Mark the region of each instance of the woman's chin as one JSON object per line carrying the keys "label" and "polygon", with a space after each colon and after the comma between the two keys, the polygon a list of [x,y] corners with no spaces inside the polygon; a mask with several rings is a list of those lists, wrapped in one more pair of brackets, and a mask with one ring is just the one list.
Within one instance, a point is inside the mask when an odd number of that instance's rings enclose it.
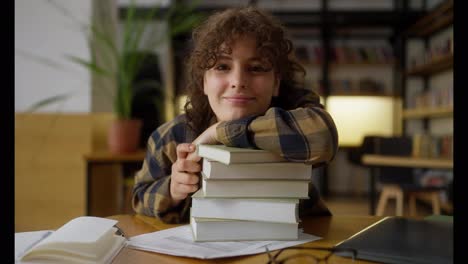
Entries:
{"label": "woman's chin", "polygon": [[247,113],[243,114],[235,114],[227,116],[226,116],[221,119],[218,118],[219,121],[232,121],[242,119],[248,117],[252,115],[251,113]]}

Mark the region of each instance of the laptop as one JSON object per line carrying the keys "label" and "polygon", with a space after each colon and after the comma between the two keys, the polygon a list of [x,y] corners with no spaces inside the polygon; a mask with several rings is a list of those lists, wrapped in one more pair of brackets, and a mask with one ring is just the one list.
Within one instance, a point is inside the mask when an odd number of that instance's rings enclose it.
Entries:
{"label": "laptop", "polygon": [[[453,263],[453,221],[418,220],[399,217],[386,217],[337,245],[336,248],[352,248],[357,250],[357,259],[367,260],[384,263],[419,264],[438,264]],[[339,253],[340,256],[350,256],[345,253]]]}

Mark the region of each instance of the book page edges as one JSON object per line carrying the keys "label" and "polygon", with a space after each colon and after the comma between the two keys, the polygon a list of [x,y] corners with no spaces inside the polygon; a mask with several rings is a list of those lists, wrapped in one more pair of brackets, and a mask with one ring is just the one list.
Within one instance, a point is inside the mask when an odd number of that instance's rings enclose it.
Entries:
{"label": "book page edges", "polygon": [[289,198],[275,198],[263,197],[265,198],[257,197],[259,198],[253,197],[212,197],[208,196],[208,197],[204,196],[203,192],[204,191],[199,189],[199,190],[192,195],[192,199],[195,200],[199,199],[200,200],[221,200],[219,201],[226,200],[232,201],[241,200],[250,202],[271,203],[299,203],[300,199],[298,198],[293,197]]}
{"label": "book page edges", "polygon": [[23,254],[20,259],[25,260],[40,258],[53,259],[59,256],[69,258],[79,262],[78,258],[85,262],[87,258],[94,261],[107,253],[110,248],[105,246],[111,243],[114,244],[124,238],[114,234],[118,230],[113,226],[118,222],[114,220],[97,217],[86,217],[77,217],[70,221],[46,238],[42,240]]}
{"label": "book page edges", "polygon": [[112,228],[105,233],[98,241],[92,243],[74,242],[66,242],[54,241],[37,245],[24,255],[22,259],[30,259],[31,257],[44,256],[52,256],[57,255],[64,256],[68,255],[83,258],[95,259],[101,257],[105,252],[108,248],[109,244],[114,243],[116,235],[115,234],[116,228]]}

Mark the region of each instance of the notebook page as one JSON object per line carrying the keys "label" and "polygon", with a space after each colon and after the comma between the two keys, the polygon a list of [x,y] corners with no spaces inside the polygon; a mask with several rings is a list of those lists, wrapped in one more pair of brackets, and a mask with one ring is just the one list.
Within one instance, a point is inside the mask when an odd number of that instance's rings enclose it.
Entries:
{"label": "notebook page", "polygon": [[61,227],[51,235],[47,238],[43,240],[40,244],[60,242],[89,243],[94,243],[111,229],[118,221],[114,220],[96,217],[83,216],[74,219],[70,221]]}
{"label": "notebook page", "polygon": [[21,256],[32,247],[51,234],[54,231],[46,230],[45,231],[41,231],[23,232],[15,233],[15,261],[18,261]]}

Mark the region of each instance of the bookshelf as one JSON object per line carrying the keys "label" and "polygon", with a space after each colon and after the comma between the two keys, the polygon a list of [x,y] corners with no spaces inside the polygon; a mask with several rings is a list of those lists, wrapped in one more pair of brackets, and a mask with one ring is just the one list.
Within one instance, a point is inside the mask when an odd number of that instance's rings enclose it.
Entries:
{"label": "bookshelf", "polygon": [[[403,133],[413,138],[413,157],[405,161],[414,165],[419,162],[424,169],[444,169],[449,171],[453,169],[453,74],[449,74],[453,69],[454,58],[453,53],[453,32],[449,31],[453,24],[453,0],[445,0],[430,10],[413,24],[405,29],[401,36],[404,44],[402,60],[401,89],[403,101],[403,107],[401,118]],[[450,203],[446,202],[441,204],[442,209],[450,214],[454,210]],[[420,202],[428,203],[429,199],[420,198]],[[437,163],[442,167],[433,167]],[[448,128],[451,123],[452,129]],[[432,167],[428,167],[430,163]]]}
{"label": "bookshelf", "polygon": [[371,154],[367,154],[363,156],[363,163],[367,165],[390,166],[406,167],[415,168],[422,167],[426,168],[447,169],[453,169],[453,160],[449,159],[420,158],[410,157],[395,156],[381,155]]}
{"label": "bookshelf", "polygon": [[[422,17],[405,31],[404,36],[408,42],[414,39],[423,40],[424,44],[424,51],[406,61],[408,65],[407,70],[405,64],[403,78],[403,98],[404,96],[402,116],[403,133],[412,135],[413,131],[405,130],[408,122],[418,120],[423,122],[423,133],[431,136],[431,130],[429,124],[433,119],[453,118],[453,88],[448,86],[446,87],[436,87],[431,83],[431,79],[452,70],[454,58],[453,53],[453,34],[446,39],[441,40],[436,44],[430,42],[434,40],[434,36],[442,32],[453,24],[453,0],[446,0],[441,3]],[[410,94],[412,87],[406,84],[410,81],[415,79],[421,81],[423,86],[421,92]]]}
{"label": "bookshelf", "polygon": [[445,1],[437,8],[430,13],[425,16],[409,27],[406,33],[409,36],[424,37],[429,36],[449,26],[453,23],[453,0]]}
{"label": "bookshelf", "polygon": [[407,109],[402,112],[402,117],[405,119],[429,118],[445,117],[452,116],[453,116],[453,106],[443,106],[441,107],[429,108]]}
{"label": "bookshelf", "polygon": [[453,53],[449,53],[451,54],[444,55],[434,59],[428,63],[418,66],[415,67],[411,69],[406,72],[406,75],[411,76],[428,76],[439,73],[452,68],[454,59],[453,57]]}

